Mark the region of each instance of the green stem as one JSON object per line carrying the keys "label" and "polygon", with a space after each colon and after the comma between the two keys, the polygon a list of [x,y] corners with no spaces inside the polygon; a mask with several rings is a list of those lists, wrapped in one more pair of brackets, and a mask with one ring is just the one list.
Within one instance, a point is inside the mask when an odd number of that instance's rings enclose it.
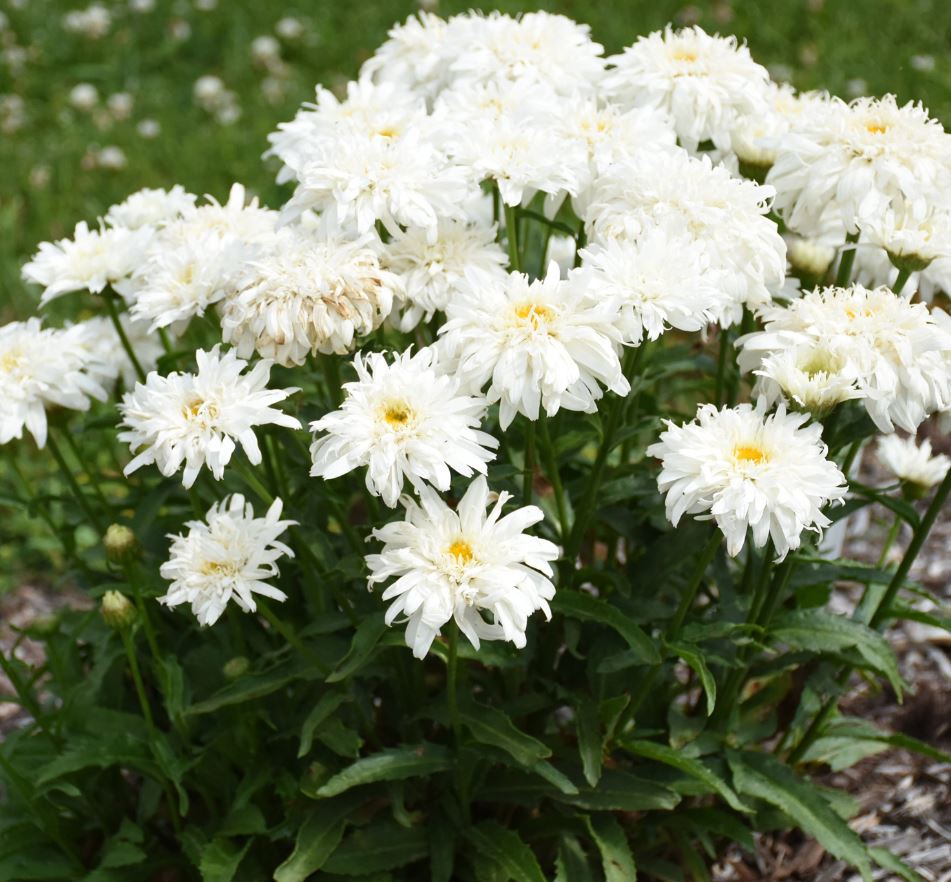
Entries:
{"label": "green stem", "polygon": [[271,611],[265,603],[257,602],[256,606],[257,610],[264,618],[291,646],[308,659],[321,674],[325,675],[329,674],[329,670],[310,648],[305,645],[296,633]]}
{"label": "green stem", "polygon": [[52,733],[45,722],[43,710],[38,701],[29,688],[23,682],[11,661],[7,659],[4,653],[0,651],[0,668],[13,686],[20,704],[33,718],[41,730],[53,743],[58,748],[62,748],[62,741]]}
{"label": "green stem", "polygon": [[456,743],[457,751],[461,743],[462,732],[458,704],[458,648],[459,630],[454,618],[449,622],[448,635],[448,646],[446,695],[451,725]]}
{"label": "green stem", "polygon": [[338,409],[342,404],[344,400],[344,395],[343,386],[341,381],[340,366],[336,355],[322,355],[321,358],[323,370],[329,398],[335,409]]}
{"label": "green stem", "polygon": [[715,386],[715,401],[717,408],[722,407],[726,400],[727,366],[729,357],[733,350],[731,329],[727,328],[720,328],[717,367]]}
{"label": "green stem", "polygon": [[[532,502],[535,460],[535,422],[526,417],[525,424],[525,435],[523,481],[523,505],[529,506]],[[541,414],[539,419],[544,419],[545,415]]]}
{"label": "green stem", "polygon": [[890,550],[899,534],[902,522],[902,518],[896,515],[888,533],[877,563],[879,569],[883,567],[887,560]]}
{"label": "green stem", "polygon": [[272,504],[275,498],[271,492],[255,474],[252,470],[242,463],[236,465],[236,470],[246,484],[254,491],[261,501],[268,505]]}
{"label": "green stem", "polygon": [[541,427],[542,443],[542,448],[548,478],[553,487],[558,515],[561,541],[565,543],[569,536],[569,523],[563,487],[554,446],[550,435],[549,420],[547,414],[541,414],[539,422]]}
{"label": "green stem", "polygon": [[93,510],[75,479],[69,466],[55,440],[52,430],[47,436],[47,444],[64,478],[76,500],[91,525],[101,537],[104,533],[103,524]]}
{"label": "green stem", "polygon": [[141,620],[148,645],[156,666],[160,661],[160,655],[154,630],[149,613],[142,594],[140,584],[141,580],[141,570],[136,562],[124,564],[123,568],[126,579],[132,591],[133,597]]}
{"label": "green stem", "polygon": [[92,470],[90,469],[76,443],[73,438],[72,433],[64,429],[61,433],[78,464],[85,473],[90,485],[99,501],[102,506],[108,510],[110,506]]}
{"label": "green stem", "polygon": [[911,274],[911,269],[903,268],[898,270],[899,271],[895,281],[892,287],[893,292],[896,296],[901,294]]}
{"label": "green stem", "polygon": [[846,454],[841,468],[842,472],[847,478],[857,456],[864,442],[864,439],[859,439],[852,443],[849,447]]}
{"label": "green stem", "polygon": [[[703,548],[690,575],[677,608],[664,631],[664,643],[669,644],[677,639],[686,616],[695,600],[707,569],[712,561],[722,541],[722,532],[718,529],[714,529]],[[663,665],[663,661],[653,665],[641,681],[615,727],[617,733],[622,734],[628,722],[633,718],[652,688],[654,682]]]}
{"label": "green stem", "polygon": [[516,272],[521,272],[521,266],[518,237],[518,224],[516,207],[505,204],[503,207],[505,219],[509,259],[509,270]]}
{"label": "green stem", "polygon": [[859,233],[851,233],[846,236],[845,246],[841,251],[840,261],[835,282],[836,287],[845,287],[849,285],[856,254],[856,249],[848,246],[855,245],[859,239]]}
{"label": "green stem", "polygon": [[110,290],[103,291],[103,296],[109,316],[118,335],[122,346],[128,357],[140,382],[145,383],[146,375],[138,359],[122,325],[116,305],[116,295]]}
{"label": "green stem", "polygon": [[120,631],[133,679],[140,706],[151,736],[155,734],[155,726],[150,704],[146,694],[137,658],[128,628],[122,627]]}

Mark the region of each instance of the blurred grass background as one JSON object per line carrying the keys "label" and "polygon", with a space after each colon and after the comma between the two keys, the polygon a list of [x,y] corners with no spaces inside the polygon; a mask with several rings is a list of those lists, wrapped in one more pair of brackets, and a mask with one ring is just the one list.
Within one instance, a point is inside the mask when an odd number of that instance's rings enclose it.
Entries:
{"label": "blurred grass background", "polygon": [[[182,184],[191,191],[225,197],[230,183],[239,179],[275,207],[285,198],[274,183],[275,167],[261,161],[267,134],[312,96],[315,82],[339,89],[380,42],[391,25],[419,8],[413,0],[98,0],[91,16],[89,0],[0,0],[0,322],[33,315],[38,295],[19,280],[19,267],[40,241],[68,235],[78,220],[94,221],[111,204],[140,187]],[[710,32],[733,33],[748,41],[752,54],[779,78],[804,89],[825,88],[844,97],[895,92],[901,101],[920,98],[943,121],[951,120],[951,2],[930,0],[712,0],[686,4],[681,0],[507,0],[480,6],[514,12],[538,9],[560,12],[591,24],[595,38],[611,53],[667,23],[699,24]],[[32,528],[24,510],[5,506],[0,493],[0,593],[54,553],[56,541]],[[228,93],[225,110],[205,110],[195,99],[196,80],[217,76]],[[95,87],[99,101],[83,111],[70,102],[71,90],[84,83]],[[464,0],[440,0],[425,7],[447,16],[478,5]],[[60,301],[57,312],[74,308]]]}

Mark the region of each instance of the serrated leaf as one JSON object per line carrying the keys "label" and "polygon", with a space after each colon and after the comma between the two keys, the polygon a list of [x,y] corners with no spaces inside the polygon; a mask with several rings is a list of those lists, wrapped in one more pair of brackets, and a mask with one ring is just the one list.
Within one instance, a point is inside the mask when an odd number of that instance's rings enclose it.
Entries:
{"label": "serrated leaf", "polygon": [[572,836],[563,836],[560,843],[555,865],[555,882],[594,882],[594,880],[587,856],[576,838]]}
{"label": "serrated leaf", "polygon": [[570,778],[550,763],[545,761],[539,761],[532,766],[531,770],[550,783],[554,786],[562,793],[569,795],[574,795],[579,792],[578,788]]}
{"label": "serrated leaf", "polygon": [[354,634],[350,647],[345,655],[337,664],[331,674],[326,677],[326,682],[333,683],[344,680],[360,669],[369,662],[376,650],[381,638],[387,630],[383,615],[377,614],[365,619],[359,624]]}
{"label": "serrated leaf", "polygon": [[627,837],[623,829],[614,816],[610,814],[597,814],[586,817],[585,822],[590,835],[601,853],[605,882],[634,882],[637,877],[637,870]]}
{"label": "serrated leaf", "polygon": [[734,785],[740,793],[763,800],[779,809],[792,819],[807,833],[815,838],[831,854],[853,865],[867,882],[871,882],[871,871],[866,849],[861,839],[835,811],[811,783],[801,778],[790,768],[769,754],[750,751],[739,752],[730,750],[726,755],[734,777]]}
{"label": "serrated leaf", "polygon": [[575,711],[575,716],[579,753],[585,778],[590,786],[595,787],[600,779],[601,775],[603,759],[603,741],[599,711],[597,704],[591,698],[585,698],[578,702]]}
{"label": "serrated leaf", "polygon": [[618,633],[627,643],[633,653],[645,664],[655,664],[660,662],[660,654],[658,648],[648,635],[620,610],[606,601],[581,591],[562,590],[558,593],[552,603],[552,608],[570,618],[606,625]]}
{"label": "serrated leaf", "polygon": [[576,796],[563,796],[561,800],[584,809],[594,811],[633,811],[666,810],[674,808],[680,801],[680,796],[671,789],[656,782],[631,773],[615,769],[605,769],[598,787],[582,791]]}
{"label": "serrated leaf", "polygon": [[313,810],[299,828],[292,853],[274,872],[274,882],[302,882],[315,872],[320,870],[342,840],[346,822],[337,806],[327,806]]}
{"label": "serrated leaf", "polygon": [[668,746],[649,741],[623,741],[623,748],[635,754],[659,762],[677,769],[699,780],[724,799],[731,808],[741,812],[751,812],[750,807],[744,804],[728,784],[700,761]]}
{"label": "serrated leaf", "polygon": [[349,696],[343,693],[330,692],[323,695],[305,719],[301,729],[300,744],[297,756],[301,758],[307,755],[310,751],[315,730],[332,714],[344,703],[349,700]]}
{"label": "serrated leaf", "polygon": [[249,702],[276,692],[295,680],[302,679],[310,680],[318,678],[321,674],[305,659],[294,657],[261,671],[249,673],[228,684],[207,699],[196,703],[186,709],[186,715],[199,715],[216,712],[224,707]]}
{"label": "serrated leaf", "polygon": [[527,844],[513,831],[493,821],[486,821],[466,830],[465,835],[478,853],[486,855],[489,859],[500,866],[513,882],[546,882],[536,857]]}
{"label": "serrated leaf", "polygon": [[339,846],[322,868],[327,873],[351,876],[365,876],[398,868],[425,858],[428,853],[428,838],[425,828],[420,826],[407,829],[392,822],[384,822],[369,827],[356,830]]}
{"label": "serrated leaf", "polygon": [[716,683],[708,667],[702,654],[693,647],[681,642],[669,643],[669,649],[684,661],[697,675],[703,688],[706,700],[706,713],[709,717],[715,708],[717,692]]}
{"label": "serrated leaf", "polygon": [[442,746],[423,742],[417,745],[409,745],[388,749],[359,760],[336,774],[317,790],[317,796],[326,798],[337,795],[357,786],[384,780],[399,780],[412,777],[425,776],[448,770],[452,767],[452,756],[450,751]]}
{"label": "serrated leaf", "polygon": [[460,711],[460,720],[476,740],[502,749],[524,766],[531,767],[550,756],[552,751],[543,743],[519,730],[506,713],[498,709],[483,705],[472,705]]}
{"label": "serrated leaf", "polygon": [[908,882],[925,882],[922,876],[891,852],[884,848],[878,847],[869,847],[869,853],[877,865],[897,875]]}
{"label": "serrated leaf", "polygon": [[243,858],[251,844],[251,839],[242,847],[225,838],[216,837],[202,849],[199,865],[199,870],[202,877],[202,882],[231,882]]}
{"label": "serrated leaf", "polygon": [[806,609],[786,612],[777,616],[771,628],[771,638],[795,649],[802,649],[814,652],[843,652],[855,649],[869,667],[885,676],[900,697],[903,689],[903,683],[894,653],[885,638],[871,628],[854,620],[819,609]]}

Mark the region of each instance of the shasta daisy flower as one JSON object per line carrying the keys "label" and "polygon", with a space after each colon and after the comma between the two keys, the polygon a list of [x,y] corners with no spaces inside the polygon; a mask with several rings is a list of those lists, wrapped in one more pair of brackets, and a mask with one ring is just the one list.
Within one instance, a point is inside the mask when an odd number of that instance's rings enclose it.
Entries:
{"label": "shasta daisy flower", "polygon": [[180,185],[175,185],[170,190],[145,188],[131,194],[122,202],[112,206],[106,213],[105,220],[110,226],[131,229],[160,226],[180,217],[194,208],[197,197],[193,194],[189,193]]}
{"label": "shasta daisy flower", "polygon": [[472,296],[462,295],[447,306],[447,321],[440,329],[440,349],[452,360],[463,383],[476,390],[490,383],[487,395],[490,402],[500,401],[500,425],[505,430],[518,412],[535,421],[542,406],[550,417],[561,408],[594,413],[602,393],[599,383],[620,395],[626,395],[631,389],[622,372],[617,350],[621,341],[616,305],[593,302],[579,286],[560,279],[558,265],[552,262],[544,279],[530,281],[527,275],[512,272],[506,281],[482,285]]}
{"label": "shasta daisy flower", "polygon": [[429,321],[436,311],[443,311],[454,297],[478,285],[480,276],[505,278],[508,259],[506,253],[496,241],[494,227],[444,220],[439,226],[436,242],[431,242],[423,230],[407,230],[398,234],[387,244],[383,256],[385,266],[400,277],[404,290],[406,304],[398,322],[400,330],[411,331],[421,320]]}
{"label": "shasta daisy flower", "polygon": [[750,530],[755,547],[763,547],[770,537],[780,559],[799,546],[803,529],[821,533],[831,522],[821,511],[827,503],[841,501],[847,489],[846,480],[836,464],[827,458],[827,449],[821,438],[822,426],[818,423],[806,425],[808,414],[787,414],[782,406],[767,417],[763,408],[745,404],[719,410],[708,404],[700,406],[696,420],[679,427],[668,420],[658,442],[648,447],[647,454],[663,461],[657,487],[666,495],[667,518],[676,526],[684,514],[699,515],[701,519],[714,519],[726,538],[729,555],[736,556],[742,549]]}
{"label": "shasta daisy flower", "polygon": [[106,401],[107,393],[95,372],[89,371],[91,355],[71,331],[42,327],[40,319],[31,318],[24,322],[13,322],[0,327],[0,445],[22,437],[24,428],[32,435],[38,447],[44,448],[47,437],[47,408],[58,407],[84,411],[90,407],[90,398]]}
{"label": "shasta daisy flower", "polygon": [[174,372],[164,377],[152,371],[145,381],[125,396],[119,408],[126,431],[119,434],[119,440],[128,443],[136,455],[124,469],[126,476],[144,465],[155,463],[164,476],[170,477],[184,465],[183,486],[191,487],[203,465],[208,467],[216,480],[220,480],[238,441],[252,465],[260,464],[262,457],[253,428],[260,425],[272,424],[294,429],[302,428],[299,421],[272,406],[298,390],[293,388],[274,390],[266,388],[272,361],[260,360],[245,374],[246,363],[232,350],[221,355],[217,346],[209,352],[198,350],[196,357],[198,369],[196,374]]}
{"label": "shasta daisy flower", "polygon": [[172,583],[159,601],[170,608],[187,602],[201,626],[214,625],[232,599],[246,612],[256,611],[255,593],[282,602],[287,594],[269,584],[267,580],[279,575],[277,560],[285,556],[294,557],[293,551],[277,538],[296,521],[280,520],[282,501],[278,498],[273,502],[264,517],[255,518],[253,508],[240,494],[233,494],[210,508],[204,521],[187,521],[188,534],[171,536],[170,559],[160,566],[160,575]]}
{"label": "shasta daisy flower", "polygon": [[498,441],[478,428],[487,408],[485,398],[462,393],[459,379],[440,373],[433,348],[425,348],[414,354],[409,351],[396,355],[390,364],[382,354],[357,355],[353,363],[359,379],[343,385],[346,397],[342,407],[310,425],[314,433],[327,433],[316,437],[311,449],[313,461],[311,475],[331,479],[366,465],[366,484],[371,493],[381,496],[388,506],[395,507],[406,479],[418,490],[425,481],[444,491],[449,490],[452,470],[464,476],[486,472],[486,463],[494,458]]}
{"label": "shasta daisy flower", "polygon": [[72,239],[65,238],[55,243],[45,242],[40,244],[38,252],[23,268],[23,277],[28,281],[44,286],[41,303],[46,303],[66,293],[83,290],[100,294],[107,286],[115,285],[129,275],[143,260],[153,234],[151,229],[130,230],[123,228],[90,229],[84,221],[76,225]]}
{"label": "shasta daisy flower", "polygon": [[399,277],[382,268],[372,234],[352,240],[331,233],[326,222],[311,231],[303,226],[282,229],[278,247],[248,265],[243,286],[220,305],[223,340],[232,343],[244,358],[256,352],[285,366],[302,365],[309,355],[320,353],[347,353],[357,339],[377,329],[393,308],[394,296],[403,296]]}
{"label": "shasta daisy flower", "polygon": [[700,143],[711,140],[722,151],[730,148],[732,131],[739,117],[766,112],[769,81],[768,71],[753,60],[746,46],[738,43],[735,37],[709,36],[699,26],[676,31],[669,26],[662,32],[655,32],[638,40],[619,55],[608,58],[610,69],[603,81],[603,88],[610,100],[623,106],[647,106],[666,110],[673,120],[680,143],[690,151],[695,151]]}
{"label": "shasta daisy flower", "polygon": [[552,542],[525,534],[525,530],[545,517],[540,509],[529,505],[501,517],[502,508],[511,496],[503,491],[487,514],[490,496],[485,477],[474,480],[453,512],[430,487],[420,487],[420,502],[404,497],[406,520],[390,523],[372,533],[374,538],[384,543],[381,553],[367,555],[370,587],[396,577],[381,598],[393,601],[386,613],[387,625],[405,616],[406,642],[417,658],[423,659],[441,628],[452,619],[477,650],[481,640],[507,640],[522,649],[526,644],[527,617],[539,609],[550,619],[549,602],[555,595],[551,562],[558,558],[558,548]]}
{"label": "shasta daisy flower", "polygon": [[919,446],[913,436],[903,438],[896,434],[880,437],[876,450],[877,458],[901,481],[912,486],[920,496],[943,480],[951,464],[951,459],[943,454],[934,454],[929,440],[924,439]]}

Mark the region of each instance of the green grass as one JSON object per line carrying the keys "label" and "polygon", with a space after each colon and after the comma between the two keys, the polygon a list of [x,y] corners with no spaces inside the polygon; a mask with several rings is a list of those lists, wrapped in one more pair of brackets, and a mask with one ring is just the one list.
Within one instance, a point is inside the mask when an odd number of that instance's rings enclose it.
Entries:
{"label": "green grass", "polygon": [[[28,60],[18,74],[0,62],[0,95],[16,94],[24,100],[26,124],[0,140],[0,316],[22,318],[34,312],[35,294],[19,282],[19,266],[41,240],[68,234],[77,219],[93,220],[110,204],[141,186],[166,186],[179,182],[194,192],[224,195],[231,181],[241,180],[274,205],[284,198],[273,183],[274,167],[260,161],[267,135],[279,121],[290,118],[299,103],[312,97],[314,83],[337,84],[355,74],[361,61],[382,41],[389,26],[417,8],[407,0],[316,0],[286,4],[244,0],[220,0],[217,10],[203,12],[180,0],[158,0],[152,13],[132,14],[124,0],[113,0],[114,21],[109,34],[96,42],[63,32],[62,13],[85,4],[29,0],[19,9],[5,8],[10,24],[2,45],[27,47]],[[670,0],[562,0],[548,3],[506,2],[484,5],[511,12],[541,8],[568,14],[591,25],[596,37],[612,52],[668,22],[696,21],[710,31],[732,32],[747,40],[756,59],[789,75],[800,88],[826,87],[846,97],[862,86],[872,95],[895,90],[901,99],[921,98],[939,118],[951,119],[951,4],[921,0],[765,0],[735,4],[702,2],[689,6]],[[264,99],[261,87],[266,72],[251,65],[248,46],[255,36],[272,32],[277,18],[295,15],[307,28],[300,41],[285,44],[284,96],[273,103]],[[78,82],[92,82],[103,96],[128,90],[136,103],[131,119],[99,128],[92,117],[69,107],[68,92]],[[199,75],[218,74],[238,96],[244,114],[236,125],[219,126],[192,101],[192,87]],[[91,148],[114,143],[126,153],[129,165],[121,171],[83,170],[83,157]],[[136,122],[144,118],[156,119],[163,129],[158,139],[145,140],[136,133]],[[192,33],[185,41],[175,41],[170,32],[175,17],[186,20]],[[466,0],[445,0],[438,9],[444,16],[468,9]],[[933,71],[914,66],[914,56],[934,59]]]}

